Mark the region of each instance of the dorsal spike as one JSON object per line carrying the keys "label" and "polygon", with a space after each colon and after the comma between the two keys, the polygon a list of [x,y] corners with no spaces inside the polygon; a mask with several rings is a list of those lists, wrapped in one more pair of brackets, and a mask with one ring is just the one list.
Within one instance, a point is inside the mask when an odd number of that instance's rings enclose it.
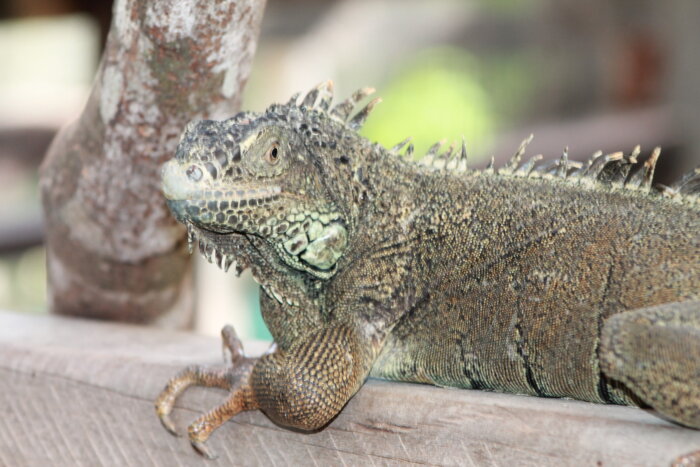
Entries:
{"label": "dorsal spike", "polygon": [[444,139],[433,144],[428,150],[426,154],[426,156],[430,156],[435,157],[438,153],[439,149],[444,145],[445,141]]}
{"label": "dorsal spike", "polygon": [[302,101],[302,105],[307,107],[308,108],[312,108],[314,105],[318,96],[319,92],[319,88],[320,84],[319,85],[310,90],[303,99]]}
{"label": "dorsal spike", "polygon": [[558,164],[557,169],[556,176],[562,178],[566,178],[568,175],[569,166],[568,159],[568,155],[569,149],[566,145],[563,152]]}
{"label": "dorsal spike", "polygon": [[442,156],[445,161],[445,167],[447,170],[454,171],[458,169],[461,158],[459,151],[455,151],[456,147],[456,142],[453,141],[450,145],[447,151]]}
{"label": "dorsal spike", "polygon": [[486,172],[494,172],[495,161],[495,157],[492,155],[488,164],[484,170]]}
{"label": "dorsal spike", "polygon": [[445,144],[445,140],[443,139],[430,146],[430,147],[425,155],[421,159],[422,163],[427,166],[431,166],[437,168],[441,168],[443,165],[438,156],[438,153],[441,146]]}
{"label": "dorsal spike", "polygon": [[579,161],[577,161],[567,160],[567,178],[569,177],[583,167],[583,163]]}
{"label": "dorsal spike", "polygon": [[633,164],[637,163],[637,158],[641,152],[641,147],[639,144],[634,147],[632,152],[629,156],[630,162]]}
{"label": "dorsal spike", "polygon": [[329,109],[333,99],[334,82],[331,79],[320,85],[319,94],[317,101],[314,105],[326,113]]}
{"label": "dorsal spike", "polygon": [[319,84],[306,95],[302,103],[309,108],[319,108],[324,111],[327,111],[332,100],[333,94],[333,89],[334,85],[332,79]]}
{"label": "dorsal spike", "polygon": [[466,142],[464,136],[462,136],[462,140],[460,158],[463,159],[465,161],[467,161],[468,155],[467,156],[467,151]]}
{"label": "dorsal spike", "polygon": [[637,162],[637,157],[641,151],[641,147],[637,144],[629,155],[623,155],[623,158],[618,162],[610,167],[608,178],[614,185],[624,187],[629,179],[629,175],[632,169]]}
{"label": "dorsal spike", "polygon": [[597,150],[599,151],[594,152],[586,162],[580,166],[578,170],[574,171],[571,175],[571,177],[578,178],[584,177],[588,171],[594,160],[595,160],[602,155],[602,150]]}
{"label": "dorsal spike", "polygon": [[624,155],[622,152],[616,152],[611,154],[601,155],[592,160],[584,175],[584,177],[594,180],[599,180],[604,173],[606,168],[610,163],[618,161],[623,159]]}
{"label": "dorsal spike", "polygon": [[375,92],[375,89],[370,87],[365,87],[354,92],[352,95],[342,102],[336,105],[331,111],[331,115],[342,122],[346,122],[353,111],[358,102]]}
{"label": "dorsal spike", "polygon": [[397,153],[412,140],[412,136],[407,138],[398,143],[390,149],[390,152],[395,153]]}
{"label": "dorsal spike", "polygon": [[640,168],[630,176],[626,184],[625,185],[632,188],[636,188],[648,191],[651,187],[656,164],[660,155],[661,149],[660,147],[655,147],[650,156]]}
{"label": "dorsal spike", "polygon": [[454,141],[453,141],[444,153],[442,153],[439,157],[446,160],[447,161],[451,160],[453,157],[456,144]]}
{"label": "dorsal spike", "polygon": [[605,155],[602,150],[597,150],[589,159],[589,165],[588,163],[589,168],[600,159],[604,158],[606,156]]}
{"label": "dorsal spike", "polygon": [[352,129],[356,131],[360,129],[375,106],[381,102],[382,102],[382,98],[376,98],[372,100],[361,110],[348,122],[348,126]]}
{"label": "dorsal spike", "polygon": [[647,189],[650,189],[651,187],[656,165],[660,156],[661,151],[661,147],[655,147],[650,157],[645,163],[645,173],[644,180],[642,186]]}
{"label": "dorsal spike", "polygon": [[599,182],[607,183],[611,183],[616,186],[624,186],[628,180],[628,176],[637,159],[631,155],[628,156],[621,152],[616,152],[596,159],[589,169],[588,176]]}
{"label": "dorsal spike", "polygon": [[515,173],[522,176],[527,177],[531,174],[537,163],[544,158],[542,154],[537,154],[531,158],[521,166],[517,169]]}
{"label": "dorsal spike", "polygon": [[413,157],[414,149],[414,145],[411,143],[410,143],[407,148],[405,154],[406,157],[411,158]]}
{"label": "dorsal spike", "polygon": [[517,169],[520,163],[522,157],[525,153],[527,147],[534,138],[534,134],[531,134],[521,142],[518,149],[505,166],[498,171],[501,172],[508,172],[512,173]]}
{"label": "dorsal spike", "polygon": [[300,95],[300,94],[298,91],[291,96],[286,105],[291,106],[297,106]]}
{"label": "dorsal spike", "polygon": [[533,168],[532,173],[539,177],[546,176],[556,176],[560,163],[560,159],[555,159],[546,161],[541,164],[537,165]]}

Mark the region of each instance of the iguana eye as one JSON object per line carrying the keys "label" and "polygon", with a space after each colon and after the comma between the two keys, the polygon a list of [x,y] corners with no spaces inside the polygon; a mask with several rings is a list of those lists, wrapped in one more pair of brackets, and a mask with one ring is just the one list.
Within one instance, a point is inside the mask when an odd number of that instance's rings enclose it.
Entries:
{"label": "iguana eye", "polygon": [[280,152],[279,147],[277,143],[274,143],[270,148],[265,154],[264,158],[269,164],[274,165],[278,163],[280,156]]}

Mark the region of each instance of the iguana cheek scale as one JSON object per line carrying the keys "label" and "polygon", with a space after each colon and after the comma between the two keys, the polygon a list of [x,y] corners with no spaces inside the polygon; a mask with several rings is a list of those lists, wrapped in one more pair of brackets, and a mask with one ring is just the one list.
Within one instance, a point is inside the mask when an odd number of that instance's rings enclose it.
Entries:
{"label": "iguana cheek scale", "polygon": [[700,171],[696,170],[670,187],[651,187],[658,148],[642,163],[638,146],[631,153],[595,154],[585,164],[568,160],[567,150],[555,161],[541,163],[539,155],[522,162],[528,138],[503,168],[468,169],[465,147],[434,145],[423,159],[414,163],[409,139],[388,150],[356,133],[378,100],[356,111],[356,104],[373,92],[364,88],[331,109],[332,87],[330,81],[285,104],[274,104],[262,113],[243,112],[227,120],[192,122],[184,132],[175,157],[162,168],[163,192],[174,216],[188,228],[188,243],[225,270],[235,263],[238,274],[248,267],[261,287],[261,311],[277,346],[259,359],[246,358],[232,328],[221,331],[232,360],[220,368],[189,367],[172,379],[156,401],[156,410],[165,427],[174,432],[170,414],[177,396],[192,384],[228,388],[228,400],[190,425],[190,442],[202,454],[213,456],[204,443],[214,429],[241,411],[261,409],[277,423],[306,431],[324,427],[359,389],[368,376],[449,386],[632,405],[647,405],[677,423],[700,429]]}

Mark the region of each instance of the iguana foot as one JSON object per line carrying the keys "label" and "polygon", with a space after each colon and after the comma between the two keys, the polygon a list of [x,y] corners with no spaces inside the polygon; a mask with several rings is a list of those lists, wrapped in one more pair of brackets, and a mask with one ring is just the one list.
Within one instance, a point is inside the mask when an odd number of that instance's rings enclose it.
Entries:
{"label": "iguana foot", "polygon": [[179,436],[170,415],[177,397],[191,386],[216,387],[230,391],[230,395],[226,402],[203,415],[189,426],[188,431],[190,442],[195,450],[206,457],[212,459],[217,456],[204,444],[213,431],[239,412],[257,408],[250,387],[249,380],[252,369],[256,359],[246,357],[243,351],[242,343],[231,326],[225,326],[222,330],[222,338],[225,351],[229,351],[231,365],[208,368],[195,365],[189,366],[172,378],[158,397],[155,404],[156,412],[163,426],[173,435]]}
{"label": "iguana foot", "polygon": [[628,387],[632,392],[655,410],[676,422],[696,429],[700,428],[700,301],[687,301],[667,304],[620,313],[606,320],[602,331],[600,357],[602,370],[607,377],[620,381]]}
{"label": "iguana foot", "polygon": [[281,425],[305,431],[313,431],[321,428],[331,421],[363,383],[375,357],[375,350],[353,327],[345,324],[334,324],[315,329],[301,337],[287,349],[277,349],[257,359],[244,357],[242,345],[232,328],[227,326],[222,331],[225,350],[231,353],[231,365],[217,368],[189,367],[171,379],[156,401],[156,411],[165,428],[175,434],[174,425],[169,417],[177,397],[189,387],[195,385],[224,388],[229,391],[229,396],[224,403],[203,415],[190,425],[188,431],[190,441],[194,449],[210,459],[216,455],[204,444],[214,430],[241,411],[260,409],[272,420]]}

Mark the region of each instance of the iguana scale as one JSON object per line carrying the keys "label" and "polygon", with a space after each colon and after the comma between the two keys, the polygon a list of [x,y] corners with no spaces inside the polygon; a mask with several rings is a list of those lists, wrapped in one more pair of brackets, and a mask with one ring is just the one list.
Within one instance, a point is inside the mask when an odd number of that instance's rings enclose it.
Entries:
{"label": "iguana scale", "polygon": [[162,168],[163,193],[174,216],[187,226],[189,244],[198,243],[203,255],[226,270],[235,262],[238,273],[249,267],[261,288],[261,311],[277,346],[259,359],[246,358],[231,327],[222,332],[232,363],[222,368],[189,367],[171,380],[155,404],[163,426],[174,432],[170,415],[176,397],[192,384],[230,389],[230,398],[189,426],[190,442],[203,454],[212,456],[204,443],[214,429],[242,410],[262,409],[274,422],[304,431],[325,427],[369,377],[553,397],[569,397],[592,402],[649,406],[677,423],[700,429],[700,171],[693,172],[671,187],[651,186],[658,149],[643,163],[637,162],[638,147],[630,154],[596,154],[585,164],[571,162],[566,156],[545,165],[536,157],[521,163],[528,139],[504,168],[467,169],[465,148],[439,153],[439,143],[419,162],[411,160],[412,146],[405,141],[389,151],[356,133],[378,99],[357,111],[356,105],[372,91],[365,88],[331,109],[332,85],[329,81],[285,104],[274,104],[262,113],[243,112],[228,120],[191,122],[185,130],[175,157]]}

